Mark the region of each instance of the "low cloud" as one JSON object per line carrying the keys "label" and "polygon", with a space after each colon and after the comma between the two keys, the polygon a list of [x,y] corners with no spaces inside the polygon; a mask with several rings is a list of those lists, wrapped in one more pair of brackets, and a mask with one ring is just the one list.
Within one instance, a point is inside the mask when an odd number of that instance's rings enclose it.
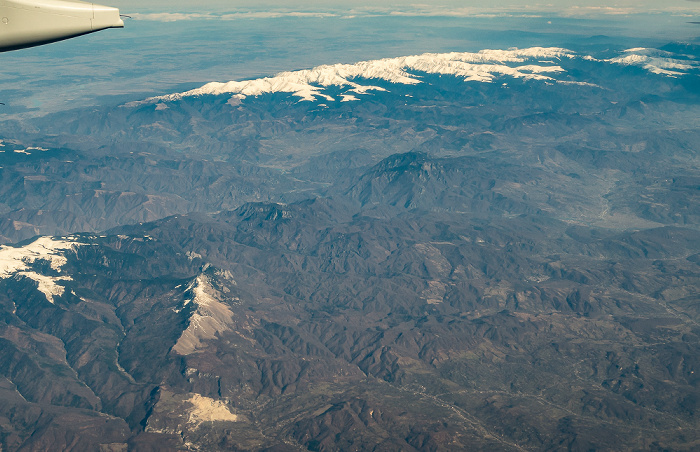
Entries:
{"label": "low cloud", "polygon": [[162,22],[170,22],[196,20],[236,20],[257,19],[280,18],[286,17],[309,18],[316,18],[337,17],[337,14],[324,12],[308,12],[286,11],[271,11],[267,12],[238,12],[222,14],[184,13],[147,13],[149,14],[136,13],[130,15],[136,20],[142,20]]}
{"label": "low cloud", "polygon": [[223,20],[256,19],[291,17],[304,18],[318,18],[337,17],[338,15],[333,13],[311,12],[273,12],[254,12],[236,13],[224,14],[219,17]]}
{"label": "low cloud", "polygon": [[564,15],[580,16],[597,15],[621,15],[634,14],[643,11],[630,7],[626,7],[590,6],[586,7],[574,6],[564,11]]}
{"label": "low cloud", "polygon": [[[497,18],[502,17],[526,18],[541,17],[545,15],[573,17],[617,16],[644,13],[662,13],[667,12],[679,14],[692,12],[698,7],[689,5],[686,9],[675,7],[664,7],[652,8],[641,6],[614,7],[610,6],[575,6],[562,8],[550,5],[497,7],[492,6],[482,7],[461,7],[420,4],[399,7],[367,6],[343,10],[331,8],[325,11],[297,11],[286,9],[277,9],[262,11],[234,11],[222,13],[137,13],[132,15],[134,19],[167,22],[190,20],[247,20],[285,18],[340,18],[347,19],[390,16],[423,17]],[[693,3],[700,3],[700,0],[686,0]]]}
{"label": "low cloud", "polygon": [[214,19],[217,17],[210,14],[190,13],[153,13],[147,14],[137,13],[133,13],[129,16],[136,20],[143,20],[163,22],[171,22],[187,20],[193,20]]}

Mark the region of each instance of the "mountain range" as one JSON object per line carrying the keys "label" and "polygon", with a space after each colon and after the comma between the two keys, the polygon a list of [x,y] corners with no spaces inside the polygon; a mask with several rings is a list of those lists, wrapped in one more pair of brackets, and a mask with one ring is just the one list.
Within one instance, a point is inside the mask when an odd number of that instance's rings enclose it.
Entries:
{"label": "mountain range", "polygon": [[423,55],[320,67],[247,81],[207,84],[197,90],[3,124],[0,221],[0,446],[5,450],[693,450],[700,444],[699,403],[700,166],[698,162],[698,47],[674,43],[658,49],[603,47],[595,53],[548,47]]}

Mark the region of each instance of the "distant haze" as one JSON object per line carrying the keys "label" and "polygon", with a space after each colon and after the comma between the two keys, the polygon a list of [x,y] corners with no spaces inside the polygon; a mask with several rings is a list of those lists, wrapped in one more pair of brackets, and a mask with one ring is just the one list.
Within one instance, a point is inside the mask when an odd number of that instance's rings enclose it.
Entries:
{"label": "distant haze", "polygon": [[[499,0],[494,3],[446,0],[434,2],[401,0],[371,3],[367,0],[286,2],[275,0],[206,0],[200,3],[180,1],[97,0],[120,8],[121,12],[131,16],[123,30],[110,30],[81,38],[3,55],[0,92],[5,115],[37,115],[107,101],[100,96],[127,96],[123,100],[135,100],[192,89],[211,81],[243,80],[273,75],[281,71],[309,68],[324,64],[347,63],[430,52],[477,51],[488,48],[505,49],[515,46],[549,46],[573,48],[580,37],[603,35],[620,37],[618,44],[624,48],[663,46],[671,41],[696,42],[698,26],[688,22],[697,21],[700,3],[679,0],[663,3],[621,1],[605,7],[595,0],[576,6],[567,0],[548,5],[546,1]],[[629,14],[659,12],[657,8],[671,8],[666,14]],[[578,22],[581,18],[587,21],[584,28]]]}
{"label": "distant haze", "polygon": [[614,2],[595,0],[582,1],[570,0],[560,0],[541,2],[526,0],[493,0],[485,7],[483,1],[471,0],[467,1],[447,0],[426,3],[409,0],[376,1],[364,0],[307,0],[300,2],[291,2],[279,0],[265,0],[261,1],[241,0],[206,0],[195,3],[189,0],[151,0],[146,2],[135,0],[113,0],[109,4],[121,8],[125,11],[161,10],[165,12],[182,11],[222,11],[242,8],[256,10],[271,8],[298,9],[306,9],[315,7],[348,9],[367,6],[383,8],[415,6],[436,8],[443,7],[493,9],[541,10],[545,11],[568,10],[572,8],[583,10],[594,8],[604,8],[612,11],[624,8],[640,12],[651,10],[680,10],[699,11],[698,0],[668,0],[661,2],[654,0],[621,0]]}

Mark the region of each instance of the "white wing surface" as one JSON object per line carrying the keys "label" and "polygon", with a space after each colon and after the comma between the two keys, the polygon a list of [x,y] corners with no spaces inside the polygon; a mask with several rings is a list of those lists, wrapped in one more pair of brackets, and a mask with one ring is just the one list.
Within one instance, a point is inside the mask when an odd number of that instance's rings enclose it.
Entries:
{"label": "white wing surface", "polygon": [[124,24],[117,8],[109,7],[85,2],[61,0],[0,0],[0,51],[7,51],[40,45],[70,38],[110,28],[122,28]]}

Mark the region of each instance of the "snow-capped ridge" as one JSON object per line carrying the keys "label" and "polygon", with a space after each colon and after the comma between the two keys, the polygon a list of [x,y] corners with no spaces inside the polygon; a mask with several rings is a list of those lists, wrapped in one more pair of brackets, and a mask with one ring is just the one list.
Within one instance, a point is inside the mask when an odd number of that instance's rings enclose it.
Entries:
{"label": "snow-capped ridge", "polygon": [[700,67],[699,63],[693,60],[677,58],[680,56],[672,53],[655,49],[643,48],[632,48],[624,51],[621,56],[607,60],[606,61],[616,64],[641,67],[649,72],[670,77],[676,77],[681,76],[693,69]]}
{"label": "snow-capped ridge", "polygon": [[68,276],[47,276],[32,270],[31,265],[39,261],[47,261],[53,271],[60,273],[67,260],[63,253],[73,250],[82,244],[72,240],[63,238],[41,237],[22,247],[0,246],[0,279],[6,279],[12,277],[26,277],[38,283],[38,290],[44,294],[50,303],[54,302],[53,296],[62,296],[66,289],[58,282],[73,280]]}
{"label": "snow-capped ridge", "polygon": [[[310,69],[281,72],[274,76],[242,81],[211,82],[193,90],[148,99],[144,101],[128,103],[126,107],[144,104],[156,104],[156,109],[163,110],[168,107],[164,102],[175,101],[189,97],[208,95],[232,95],[229,104],[237,107],[245,97],[276,93],[288,93],[304,101],[336,101],[345,102],[358,101],[363,95],[389,90],[387,83],[399,85],[417,85],[422,83],[426,74],[454,76],[468,82],[488,83],[500,79],[509,78],[594,87],[600,87],[590,82],[565,79],[557,76],[568,71],[561,65],[567,60],[580,60],[642,67],[652,73],[670,77],[678,77],[699,66],[697,62],[686,57],[655,49],[633,48],[626,50],[618,57],[605,60],[599,60],[590,55],[582,55],[568,49],[556,47],[534,47],[522,49],[515,48],[506,50],[490,49],[474,52],[431,53],[366,61],[350,64],[323,65]],[[337,88],[331,93],[327,92],[330,87]]]}
{"label": "snow-capped ridge", "polygon": [[421,83],[421,73],[457,76],[467,81],[492,82],[496,77],[507,76],[515,78],[541,80],[553,80],[551,75],[565,71],[553,60],[577,57],[574,52],[561,48],[532,47],[527,49],[485,50],[474,53],[466,52],[434,53],[367,61],[351,64],[322,65],[311,69],[283,72],[271,77],[244,81],[212,82],[193,90],[149,99],[145,102],[173,101],[192,96],[230,94],[240,99],[251,96],[273,93],[289,93],[306,101],[313,101],[320,98],[331,101],[336,100],[323,91],[332,86],[346,89],[341,94],[341,101],[354,101],[361,95],[374,91],[385,91],[385,88],[372,84],[367,84],[365,80],[374,80],[396,84],[413,85]]}

